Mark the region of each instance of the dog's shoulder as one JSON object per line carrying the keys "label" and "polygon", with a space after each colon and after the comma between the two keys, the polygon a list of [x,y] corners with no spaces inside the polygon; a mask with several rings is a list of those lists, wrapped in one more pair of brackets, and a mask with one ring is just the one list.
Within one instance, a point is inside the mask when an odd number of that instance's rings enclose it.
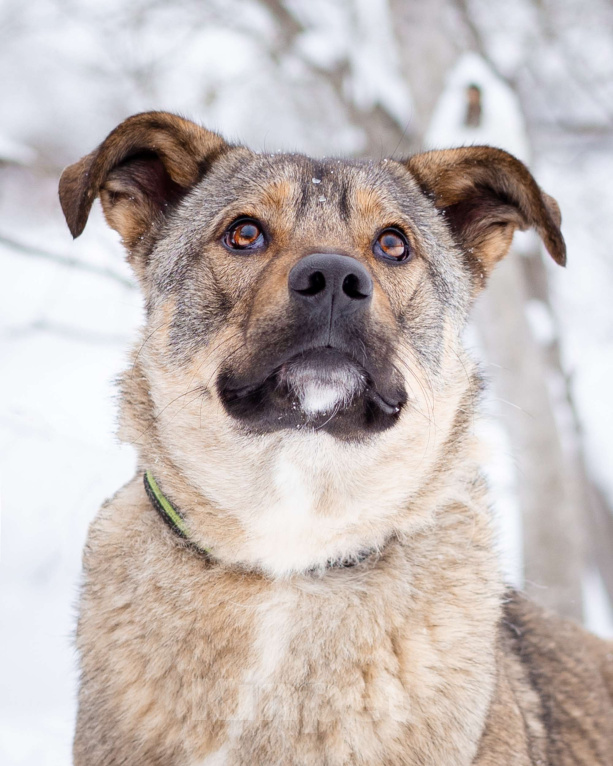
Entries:
{"label": "dog's shoulder", "polygon": [[547,740],[545,763],[559,766],[585,764],[613,764],[613,645],[590,634],[578,625],[541,608],[520,594],[510,591],[504,606],[500,638],[501,650],[515,701],[521,711],[533,748],[539,749],[537,740],[542,736]]}

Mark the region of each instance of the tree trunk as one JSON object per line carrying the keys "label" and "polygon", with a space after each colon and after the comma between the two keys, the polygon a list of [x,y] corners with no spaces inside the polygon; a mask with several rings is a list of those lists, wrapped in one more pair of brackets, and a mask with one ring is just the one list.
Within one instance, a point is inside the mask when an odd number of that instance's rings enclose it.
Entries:
{"label": "tree trunk", "polygon": [[484,346],[495,391],[502,403],[502,417],[511,439],[517,469],[519,497],[523,526],[525,590],[535,601],[564,615],[581,620],[583,615],[581,585],[584,568],[584,535],[581,514],[581,482],[573,446],[563,444],[559,417],[565,406],[565,392],[560,369],[553,369],[546,350],[537,340],[526,315],[526,302],[532,297],[527,286],[525,261],[540,257],[537,253],[524,257],[512,252],[497,268],[475,309],[475,318]]}

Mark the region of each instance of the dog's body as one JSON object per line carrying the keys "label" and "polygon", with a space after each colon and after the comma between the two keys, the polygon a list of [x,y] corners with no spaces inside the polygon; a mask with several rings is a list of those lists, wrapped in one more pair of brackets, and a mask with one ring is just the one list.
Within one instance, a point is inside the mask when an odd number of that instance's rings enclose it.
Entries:
{"label": "dog's body", "polygon": [[[461,344],[461,333],[472,298],[508,248],[514,229],[534,226],[559,264],[565,259],[557,209],[520,163],[501,151],[484,147],[418,155],[404,162],[359,163],[254,154],[173,115],[154,113],[129,118],[96,151],[64,172],[59,193],[72,233],[78,235],[98,194],[110,224],[121,233],[147,298],[147,327],[122,384],[122,436],[138,446],[141,471],[103,508],[89,531],[78,636],[82,673],[74,764],[233,765],[237,764],[358,765],[613,764],[613,647],[544,613],[503,587],[491,542],[487,503],[471,427],[480,381]],[[141,481],[146,470],[181,517],[173,529],[163,526]]]}

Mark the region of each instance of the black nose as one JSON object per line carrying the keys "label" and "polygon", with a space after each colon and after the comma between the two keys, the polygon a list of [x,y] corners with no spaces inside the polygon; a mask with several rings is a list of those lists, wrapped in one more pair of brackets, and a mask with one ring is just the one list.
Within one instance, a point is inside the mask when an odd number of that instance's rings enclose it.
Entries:
{"label": "black nose", "polygon": [[316,253],[303,257],[290,271],[288,283],[291,296],[302,304],[307,310],[318,311],[328,306],[334,317],[343,314],[348,314],[360,309],[365,309],[372,299],[373,285],[372,280],[367,270],[359,261],[352,257],[333,253]]}

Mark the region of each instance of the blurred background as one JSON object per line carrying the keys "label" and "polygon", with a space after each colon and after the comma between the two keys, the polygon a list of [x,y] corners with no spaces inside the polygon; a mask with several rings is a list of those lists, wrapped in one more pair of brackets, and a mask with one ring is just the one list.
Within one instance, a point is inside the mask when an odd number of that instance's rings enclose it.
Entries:
{"label": "blurred background", "polygon": [[0,0],[0,449],[3,522],[0,575],[0,763],[45,766],[68,764],[75,708],[76,668],[72,643],[82,547],[88,524],[101,502],[134,474],[134,453],[116,441],[113,379],[122,368],[141,321],[141,301],[115,233],[106,228],[97,208],[82,238],[72,242],[57,202],[57,182],[62,168],[90,151],[127,115],[152,108],[176,111],[257,149],[300,151],[318,155],[398,157],[427,148],[487,143],[508,149],[528,163],[539,182],[561,205],[570,262],[565,271],[543,258],[538,241],[530,234],[519,235],[476,307],[467,338],[490,383],[479,424],[506,578],[542,603],[579,620],[603,635],[613,635],[613,199],[613,3],[601,0],[267,0]]}

